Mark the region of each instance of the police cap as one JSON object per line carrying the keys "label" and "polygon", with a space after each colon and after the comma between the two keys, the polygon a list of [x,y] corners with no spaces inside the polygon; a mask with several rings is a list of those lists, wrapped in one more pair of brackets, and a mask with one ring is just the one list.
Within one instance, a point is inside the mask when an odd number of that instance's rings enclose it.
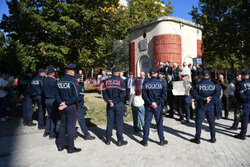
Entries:
{"label": "police cap", "polygon": [[50,74],[54,72],[56,72],[55,68],[52,66],[48,68],[47,73]]}
{"label": "police cap", "polygon": [[243,75],[246,76],[244,75],[249,75],[247,70],[244,71],[240,74]]}
{"label": "police cap", "polygon": [[236,76],[237,76],[241,75],[242,72],[236,72]]}
{"label": "police cap", "polygon": [[164,75],[164,73],[163,72],[159,72],[159,75]]}
{"label": "police cap", "polygon": [[211,73],[207,70],[203,70],[203,74],[202,72],[203,76],[211,75],[209,74]]}
{"label": "police cap", "polygon": [[76,68],[76,64],[68,64],[70,65],[63,67],[66,69],[75,69]]}
{"label": "police cap", "polygon": [[112,71],[115,72],[120,72],[120,69],[118,67],[114,67]]}
{"label": "police cap", "polygon": [[38,73],[41,73],[46,72],[43,68],[39,68],[41,69],[38,69]]}
{"label": "police cap", "polygon": [[156,74],[157,72],[158,71],[154,68],[151,68],[150,70],[150,74]]}

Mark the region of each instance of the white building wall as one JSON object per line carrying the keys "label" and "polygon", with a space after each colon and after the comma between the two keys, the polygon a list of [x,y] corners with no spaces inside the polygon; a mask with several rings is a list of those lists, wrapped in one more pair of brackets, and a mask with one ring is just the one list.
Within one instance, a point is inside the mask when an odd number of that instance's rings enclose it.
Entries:
{"label": "white building wall", "polygon": [[[148,55],[152,63],[153,61],[153,37],[155,36],[167,34],[172,34],[179,35],[181,36],[182,58],[182,63],[185,62],[193,64],[192,59],[197,57],[197,40],[202,40],[202,31],[198,28],[181,23],[179,23],[172,21],[160,21],[162,22],[157,22],[141,28],[134,31],[130,32],[130,42],[136,42],[136,60],[137,64],[142,56]],[[145,51],[139,51],[139,42],[144,39],[143,36],[144,33],[146,33],[146,37],[148,45],[148,49]],[[138,75],[140,71],[138,69],[138,65],[137,67],[137,73]]]}

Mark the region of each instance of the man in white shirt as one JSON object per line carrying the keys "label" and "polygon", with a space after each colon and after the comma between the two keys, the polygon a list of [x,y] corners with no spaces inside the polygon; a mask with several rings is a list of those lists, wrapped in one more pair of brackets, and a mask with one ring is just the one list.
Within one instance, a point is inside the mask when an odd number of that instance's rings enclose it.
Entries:
{"label": "man in white shirt", "polygon": [[0,120],[1,122],[5,122],[8,118],[6,114],[8,100],[7,97],[8,92],[7,90],[11,85],[8,84],[8,80],[9,76],[5,73],[4,72],[0,78]]}
{"label": "man in white shirt", "polygon": [[188,74],[189,78],[189,81],[192,82],[191,75],[191,69],[188,67],[186,62],[183,63],[183,68],[182,73]]}

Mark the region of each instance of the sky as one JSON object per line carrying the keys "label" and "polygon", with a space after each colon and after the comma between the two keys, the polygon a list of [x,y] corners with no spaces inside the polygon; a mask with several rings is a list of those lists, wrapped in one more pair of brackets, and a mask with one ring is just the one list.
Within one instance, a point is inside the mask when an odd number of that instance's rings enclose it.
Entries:
{"label": "sky", "polygon": [[[193,4],[195,6],[199,5],[198,4],[198,1],[200,0],[170,0],[173,6],[174,6],[174,10],[175,12],[171,15],[174,16],[179,17],[187,20],[192,21],[192,17],[188,14],[192,9]],[[6,4],[6,0],[0,0],[0,20],[2,19],[2,15],[4,14],[8,14],[8,6]],[[121,2],[126,3],[126,0],[121,0]],[[169,0],[164,0],[165,3],[168,3]]]}

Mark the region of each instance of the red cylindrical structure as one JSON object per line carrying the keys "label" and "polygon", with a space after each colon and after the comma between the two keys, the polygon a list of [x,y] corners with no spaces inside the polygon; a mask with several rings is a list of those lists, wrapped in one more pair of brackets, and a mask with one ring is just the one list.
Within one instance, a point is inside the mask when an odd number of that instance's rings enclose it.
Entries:
{"label": "red cylindrical structure", "polygon": [[181,65],[182,60],[181,47],[181,36],[179,35],[171,34],[168,34],[164,35],[160,35],[156,36],[153,38],[154,44],[154,56],[153,65],[157,70],[161,67],[158,64],[159,61],[163,62],[164,64],[166,61],[170,61],[170,64],[176,63],[179,65]]}
{"label": "red cylindrical structure", "polygon": [[203,41],[201,40],[197,40],[197,58],[201,58],[203,54]]}
{"label": "red cylindrical structure", "polygon": [[137,73],[136,72],[136,42],[131,42],[129,45],[129,54],[130,62],[129,60],[130,64],[130,67],[129,65],[130,69],[129,68],[130,72],[133,72],[135,77],[136,77]]}

